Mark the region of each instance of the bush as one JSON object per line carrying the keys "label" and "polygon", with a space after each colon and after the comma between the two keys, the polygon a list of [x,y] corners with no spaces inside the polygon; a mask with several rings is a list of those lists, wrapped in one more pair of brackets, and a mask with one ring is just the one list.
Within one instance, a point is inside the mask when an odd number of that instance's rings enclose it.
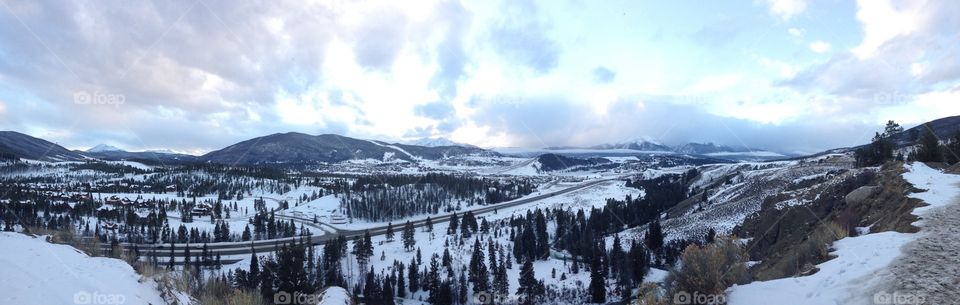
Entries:
{"label": "bush", "polygon": [[718,238],[715,243],[709,244],[704,246],[690,245],[683,251],[680,268],[671,273],[672,291],[675,293],[680,292],[716,295],[723,294],[728,287],[734,284],[742,284],[750,281],[745,263],[748,257],[747,253],[741,248],[740,244],[728,238]]}

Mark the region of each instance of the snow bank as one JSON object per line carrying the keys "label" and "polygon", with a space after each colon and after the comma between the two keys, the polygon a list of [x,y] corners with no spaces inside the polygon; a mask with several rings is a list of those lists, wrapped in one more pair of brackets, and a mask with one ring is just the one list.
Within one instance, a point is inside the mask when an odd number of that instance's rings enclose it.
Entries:
{"label": "snow bank", "polygon": [[731,287],[728,291],[728,300],[730,305],[759,304],[803,305],[810,304],[873,304],[873,297],[860,291],[875,284],[869,276],[882,270],[901,254],[900,248],[914,238],[909,234],[890,232],[883,232],[839,240],[833,244],[837,250],[833,253],[837,258],[818,265],[820,271],[810,276],[781,279]]}
{"label": "snow bank", "polygon": [[332,286],[324,290],[320,303],[317,305],[350,305],[351,303],[349,295],[345,289],[340,287]]}
{"label": "snow bank", "polygon": [[[909,195],[909,197],[919,199],[930,205],[922,207],[915,208],[913,212],[914,215],[922,216],[927,213],[932,209],[950,204],[960,195],[960,190],[957,186],[960,182],[960,175],[946,174],[939,170],[931,168],[922,163],[917,162],[906,166],[909,171],[903,174],[904,179],[913,184],[915,188],[926,190],[925,192],[915,193]],[[922,227],[922,220],[917,223]]]}
{"label": "snow bank", "polygon": [[[909,234],[893,232],[884,232],[843,239],[834,243],[836,258],[818,265],[819,272],[805,277],[788,278],[731,287],[728,291],[728,300],[730,305],[764,304],[874,304],[873,296],[868,289],[883,284],[884,277],[878,276],[903,254],[901,247],[919,238],[919,234]],[[960,176],[944,173],[920,163],[906,165],[908,172],[903,174],[904,179],[925,192],[909,194],[909,197],[922,200],[929,205],[914,209],[913,214],[923,217],[934,209],[951,204],[960,196]],[[915,223],[922,228],[923,219]]]}
{"label": "snow bank", "polygon": [[154,280],[141,281],[141,277],[127,264],[121,260],[88,256],[69,246],[47,243],[44,239],[11,232],[0,232],[0,248],[4,252],[0,257],[0,265],[4,269],[0,276],[0,304],[60,305],[65,304],[167,304],[161,297]]}

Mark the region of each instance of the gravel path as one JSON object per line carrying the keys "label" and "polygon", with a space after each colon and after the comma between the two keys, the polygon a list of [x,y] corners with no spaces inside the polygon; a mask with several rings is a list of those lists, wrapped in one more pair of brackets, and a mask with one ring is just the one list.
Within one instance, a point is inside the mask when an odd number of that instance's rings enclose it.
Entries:
{"label": "gravel path", "polygon": [[[909,243],[902,248],[903,253],[881,276],[885,278],[886,285],[873,289],[873,293],[886,293],[887,295],[874,295],[875,304],[960,304],[960,197],[951,204],[929,211],[918,224],[921,229],[918,239]],[[901,296],[898,301],[884,302],[884,297],[895,295]]]}

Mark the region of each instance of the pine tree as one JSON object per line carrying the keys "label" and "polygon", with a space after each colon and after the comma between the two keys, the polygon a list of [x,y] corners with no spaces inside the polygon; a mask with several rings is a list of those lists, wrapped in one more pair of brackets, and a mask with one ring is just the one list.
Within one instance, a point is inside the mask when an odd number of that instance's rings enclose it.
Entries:
{"label": "pine tree", "polygon": [[251,244],[251,259],[249,267],[249,282],[246,284],[248,288],[252,289],[256,287],[258,283],[258,280],[260,276],[259,267],[259,261],[255,249]]}
{"label": "pine tree", "polygon": [[665,237],[662,230],[659,220],[655,220],[649,224],[648,229],[645,235],[645,243],[648,248],[656,254],[662,253],[664,242]]}
{"label": "pine tree", "polygon": [[930,126],[925,124],[923,127],[924,132],[922,137],[920,138],[919,143],[920,147],[917,151],[916,160],[922,162],[940,162],[944,161],[942,151],[938,139],[932,130]]}
{"label": "pine tree", "polygon": [[509,292],[509,280],[507,275],[506,268],[505,264],[501,263],[495,270],[494,275],[492,286],[494,292],[498,295],[506,296]]}
{"label": "pine tree", "polygon": [[386,236],[386,241],[388,241],[389,242],[394,240],[394,232],[392,227],[392,223],[388,223],[385,234]]}
{"label": "pine tree", "polygon": [[414,247],[416,243],[415,236],[415,231],[413,226],[411,222],[407,221],[405,225],[402,233],[402,237],[405,249],[409,251]]}
{"label": "pine tree", "polygon": [[595,303],[602,304],[606,302],[606,284],[605,280],[606,276],[603,271],[602,255],[593,255],[591,262],[591,266],[590,283],[588,289],[591,303]]}
{"label": "pine tree", "polygon": [[454,235],[459,227],[459,221],[456,212],[455,212],[451,214],[447,234],[450,235]]}
{"label": "pine tree", "polygon": [[250,241],[252,236],[251,237],[251,232],[249,228],[249,226],[245,226],[245,228],[242,234],[241,239],[243,241]]}
{"label": "pine tree", "polygon": [[419,288],[421,286],[419,280],[419,274],[417,265],[415,260],[413,259],[408,267],[409,289],[411,293],[416,292]]}
{"label": "pine tree", "polygon": [[520,277],[518,280],[519,286],[516,292],[516,295],[521,296],[522,304],[520,305],[537,304],[539,300],[545,293],[545,288],[541,282],[537,280],[534,271],[532,261],[528,259],[525,261],[520,270]]}
{"label": "pine tree", "polygon": [[401,298],[405,298],[407,292],[404,274],[405,270],[404,265],[401,263],[397,269],[399,271],[397,274],[397,282],[396,293],[397,297]]}
{"label": "pine tree", "polygon": [[477,293],[489,291],[489,273],[485,263],[484,262],[484,256],[479,239],[476,239],[469,264],[469,280],[473,285],[473,292]]}
{"label": "pine tree", "polygon": [[631,278],[634,283],[643,283],[644,277],[649,269],[649,258],[643,246],[633,241],[629,254],[629,269],[631,273]]}

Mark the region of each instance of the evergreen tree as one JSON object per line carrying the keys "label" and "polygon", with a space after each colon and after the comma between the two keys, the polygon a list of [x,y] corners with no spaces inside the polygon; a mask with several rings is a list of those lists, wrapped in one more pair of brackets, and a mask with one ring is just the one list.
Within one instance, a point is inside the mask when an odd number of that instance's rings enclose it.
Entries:
{"label": "evergreen tree", "polygon": [[410,221],[407,221],[404,227],[402,234],[403,243],[406,250],[412,250],[416,243],[414,227]]}
{"label": "evergreen tree", "polygon": [[405,269],[403,264],[401,263],[397,269],[399,271],[397,274],[396,295],[400,298],[405,298],[407,293],[405,277],[404,276]]}
{"label": "evergreen tree", "polygon": [[605,279],[606,277],[603,271],[602,255],[594,255],[591,261],[591,266],[590,283],[588,289],[590,297],[590,302],[601,304],[606,303],[606,284]]}
{"label": "evergreen tree", "polygon": [[485,292],[489,291],[489,273],[485,263],[484,262],[484,256],[479,239],[476,239],[474,245],[471,258],[469,264],[469,280],[473,285],[473,292],[476,293]]}
{"label": "evergreen tree", "polygon": [[454,235],[459,227],[459,220],[456,212],[455,212],[451,214],[447,234],[450,235]]}
{"label": "evergreen tree", "polygon": [[521,305],[537,304],[545,293],[545,288],[541,282],[537,280],[534,272],[532,260],[527,259],[521,267],[520,272],[520,277],[518,280],[519,286],[516,293],[522,301]]}
{"label": "evergreen tree", "polygon": [[259,282],[260,273],[259,270],[259,261],[255,250],[251,244],[251,259],[249,267],[249,280],[247,284],[246,282],[248,288],[252,289],[256,287]]}
{"label": "evergreen tree", "polygon": [[944,161],[941,147],[938,139],[931,129],[931,127],[925,124],[923,127],[923,135],[919,141],[919,149],[917,150],[915,160],[922,162],[942,162]]}
{"label": "evergreen tree", "polygon": [[388,242],[394,240],[394,232],[392,227],[392,223],[388,223],[385,234],[386,235],[386,239]]}
{"label": "evergreen tree", "polygon": [[421,286],[419,280],[419,274],[417,265],[415,260],[413,259],[408,267],[409,289],[411,293],[416,292],[419,288]]}
{"label": "evergreen tree", "polygon": [[647,247],[653,252],[658,254],[662,252],[665,237],[662,230],[659,220],[655,220],[649,224],[644,240]]}

